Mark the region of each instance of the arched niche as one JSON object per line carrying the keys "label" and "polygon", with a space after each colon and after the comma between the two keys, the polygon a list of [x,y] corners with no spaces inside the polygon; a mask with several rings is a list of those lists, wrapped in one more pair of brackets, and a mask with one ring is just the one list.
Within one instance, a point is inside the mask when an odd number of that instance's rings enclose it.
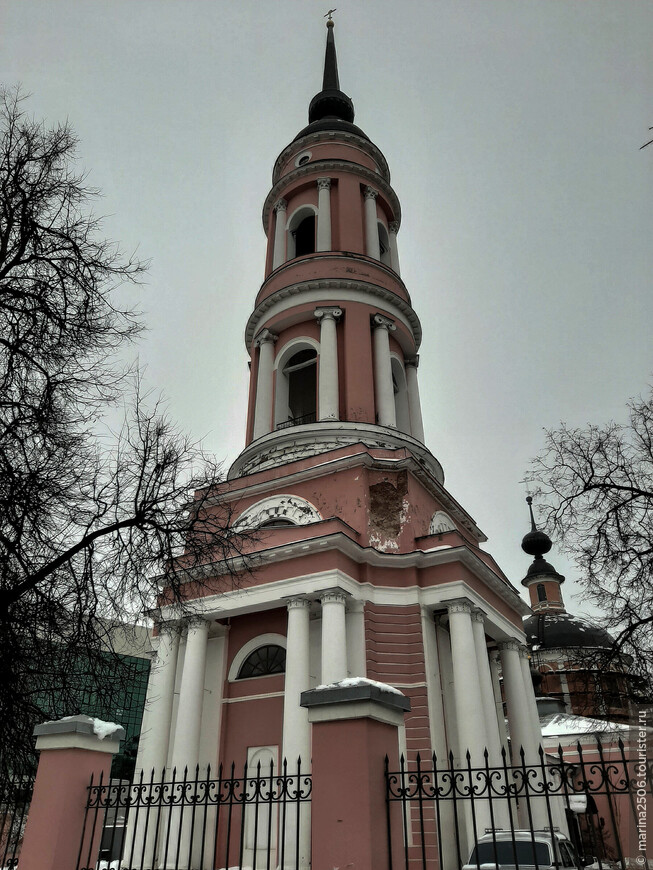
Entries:
{"label": "arched niche", "polygon": [[304,204],[296,209],[289,217],[287,223],[287,259],[291,259],[315,252],[316,248],[317,208],[310,204]]}

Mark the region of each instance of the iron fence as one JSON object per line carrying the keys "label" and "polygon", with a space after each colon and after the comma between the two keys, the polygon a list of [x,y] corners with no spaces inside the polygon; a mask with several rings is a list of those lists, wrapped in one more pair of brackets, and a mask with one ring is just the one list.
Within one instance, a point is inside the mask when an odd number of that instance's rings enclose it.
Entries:
{"label": "iron fence", "polygon": [[299,868],[302,845],[311,826],[307,805],[311,798],[312,780],[309,772],[303,772],[300,758],[295,773],[289,773],[286,760],[279,769],[272,763],[264,769],[259,762],[253,771],[245,764],[241,776],[237,776],[234,763],[226,772],[221,764],[214,779],[210,766],[203,773],[198,766],[192,773],[186,768],[180,776],[176,769],[146,776],[142,772],[134,783],[101,780],[90,783],[76,870],[148,870],[159,866],[181,870],[222,867],[267,870],[278,867]]}
{"label": "iron fence", "polygon": [[34,774],[15,775],[0,784],[0,868],[7,870],[17,867],[26,822],[34,784]]}
{"label": "iron fence", "polygon": [[[559,746],[555,753],[546,753],[540,748],[536,762],[528,763],[521,749],[517,763],[512,763],[504,748],[499,765],[491,766],[487,750],[476,767],[467,751],[464,764],[456,763],[452,752],[440,767],[434,754],[426,762],[418,755],[410,765],[402,755],[398,771],[390,770],[386,757],[386,787],[387,827],[391,870],[458,870],[468,864],[480,870],[482,864],[541,869],[590,866],[597,870],[653,868],[648,859],[643,805],[652,795],[650,764],[642,764],[632,751],[628,756],[621,740],[616,744],[578,744],[572,754]],[[544,853],[536,843],[550,844]]]}

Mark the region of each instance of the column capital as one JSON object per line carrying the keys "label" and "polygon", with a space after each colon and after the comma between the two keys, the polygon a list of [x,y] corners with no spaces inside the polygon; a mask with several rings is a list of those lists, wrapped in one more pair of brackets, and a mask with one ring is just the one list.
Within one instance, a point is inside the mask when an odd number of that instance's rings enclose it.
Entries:
{"label": "column capital", "polygon": [[416,369],[419,367],[420,357],[416,354],[415,356],[409,357],[404,357],[404,363],[406,367],[412,367]]}
{"label": "column capital", "polygon": [[519,647],[519,651],[520,657],[528,661],[530,660],[530,654],[528,649],[526,645],[520,644]]}
{"label": "column capital", "polygon": [[377,313],[372,317],[372,321],[375,329],[379,328],[383,328],[390,332],[395,332],[397,327],[395,323],[392,319],[380,314],[381,313]]}
{"label": "column capital", "polygon": [[511,640],[502,641],[497,644],[499,651],[513,651],[519,653],[522,646],[516,639],[509,639]]}
{"label": "column capital", "polygon": [[336,320],[343,315],[342,309],[339,307],[322,307],[314,309],[314,317],[319,321],[329,319]]}
{"label": "column capital", "polygon": [[448,614],[457,613],[467,613],[471,615],[473,611],[473,606],[471,602],[465,599],[460,599],[449,602],[446,602]]}
{"label": "column capital", "polygon": [[378,196],[378,191],[370,186],[366,186],[364,190],[364,195],[365,199],[373,199],[375,200]]}
{"label": "column capital", "polygon": [[340,603],[345,604],[348,596],[344,591],[337,589],[329,589],[321,593],[319,597],[322,604],[327,603]]}
{"label": "column capital", "polygon": [[400,226],[399,221],[394,220],[389,222],[388,227],[389,232],[392,233],[397,234]]}
{"label": "column capital", "polygon": [[160,637],[165,634],[171,636],[179,633],[180,629],[180,624],[176,621],[158,621],[154,623],[157,630],[157,637]]}
{"label": "column capital", "polygon": [[192,615],[184,619],[184,627],[188,632],[206,628],[207,631],[209,627],[209,620],[199,615]]}
{"label": "column capital", "polygon": [[484,624],[485,620],[485,614],[479,609],[473,609],[471,615],[472,621],[477,622]]}
{"label": "column capital", "polygon": [[310,600],[304,597],[296,596],[297,597],[292,597],[286,600],[286,605],[288,610],[297,609],[306,609],[310,608],[311,604]]}
{"label": "column capital", "polygon": [[322,177],[317,179],[317,184],[318,190],[327,189],[327,190],[331,188],[331,178],[327,177]]}
{"label": "column capital", "polygon": [[259,347],[265,343],[275,343],[278,338],[278,336],[266,328],[265,327],[258,335],[255,339],[255,345]]}
{"label": "column capital", "polygon": [[274,211],[277,213],[283,211],[285,212],[288,204],[286,200],[281,198],[274,204]]}

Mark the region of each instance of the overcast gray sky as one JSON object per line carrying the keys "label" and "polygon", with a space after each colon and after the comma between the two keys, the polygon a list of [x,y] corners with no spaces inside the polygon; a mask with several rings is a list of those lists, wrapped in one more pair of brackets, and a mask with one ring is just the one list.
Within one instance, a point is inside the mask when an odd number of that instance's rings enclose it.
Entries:
{"label": "overcast gray sky", "polygon": [[[639,151],[653,122],[653,5],[645,0],[340,0],[335,16],[341,87],[355,102],[356,122],[385,153],[404,214],[398,242],[403,275],[423,327],[420,378],[427,443],[444,467],[447,486],[489,536],[488,548],[516,584],[530,564],[518,545],[528,527],[522,480],[530,459],[543,446],[543,429],[564,420],[573,425],[625,418],[624,400],[645,390],[651,379],[653,147]],[[310,0],[93,0],[0,0],[0,81],[31,92],[30,110],[52,123],[69,118],[80,139],[80,164],[105,195],[97,210],[106,216],[106,234],[152,262],[146,286],[127,295],[141,304],[149,331],[137,349],[151,388],[165,392],[173,418],[229,464],[243,447],[248,375],[242,330],[263,276],[265,242],[260,213],[276,156],[306,123],[308,103],[321,84],[327,5]],[[554,547],[550,559],[572,582],[575,570]],[[581,613],[570,581],[565,588],[568,606]]]}

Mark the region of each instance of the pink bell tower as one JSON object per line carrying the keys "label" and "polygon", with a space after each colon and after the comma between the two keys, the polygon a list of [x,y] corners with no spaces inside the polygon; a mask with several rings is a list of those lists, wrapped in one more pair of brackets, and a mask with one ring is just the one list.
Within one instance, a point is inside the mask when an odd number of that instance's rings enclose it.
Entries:
{"label": "pink bell tower", "polygon": [[380,681],[397,689],[411,701],[399,747],[412,759],[417,752],[462,757],[468,748],[478,760],[485,746],[495,764],[507,737],[499,679],[501,671],[513,744],[535,753],[535,706],[521,617],[530,611],[489,554],[479,547],[486,539],[470,515],[445,488],[442,466],[424,443],[417,370],[422,329],[399,269],[398,241],[402,210],[383,153],[354,122],[354,105],[339,85],[333,21],[328,21],[323,86],[309,105],[309,121],[277,158],[262,213],[267,242],[265,276],[244,331],[251,367],[246,445],[230,469],[222,497],[234,505],[238,527],[257,529],[254,570],[235,589],[225,585],[219,564],[204,567],[195,616],[180,634],[161,630],[141,750],[142,767],[206,763],[311,758],[311,727],[300,694],[316,686],[351,679]]}

